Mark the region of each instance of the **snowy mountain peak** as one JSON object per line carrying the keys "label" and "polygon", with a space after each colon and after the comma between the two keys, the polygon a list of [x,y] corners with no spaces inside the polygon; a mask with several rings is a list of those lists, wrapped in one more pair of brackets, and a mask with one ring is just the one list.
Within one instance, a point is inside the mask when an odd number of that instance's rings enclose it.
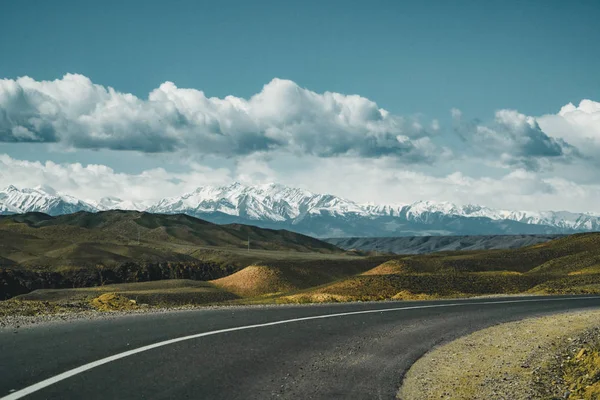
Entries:
{"label": "snowy mountain peak", "polygon": [[182,212],[194,215],[200,215],[210,213],[220,213],[252,220],[285,221],[311,214],[327,213],[333,215],[351,212],[360,213],[365,212],[355,203],[330,195],[315,194],[303,189],[288,187],[280,184],[270,183],[254,186],[249,186],[236,182],[227,186],[204,186],[182,196],[164,199],[148,209],[148,211],[165,213]]}
{"label": "snowy mountain peak", "polygon": [[156,213],[182,213],[217,222],[245,222],[267,227],[284,228],[318,236],[393,236],[409,234],[478,234],[511,233],[566,233],[580,231],[600,230],[600,216],[588,213],[515,211],[495,209],[473,204],[459,205],[453,203],[423,200],[408,204],[362,204],[330,194],[321,194],[276,183],[269,183],[252,186],[236,182],[223,186],[202,186],[181,196],[165,198],[149,207],[142,203],[111,196],[105,197],[96,203],[90,204],[68,195],[62,194],[47,186],[19,189],[11,185],[0,192],[0,214],[7,214],[37,211],[55,215],[79,211],[128,210],[146,211]]}
{"label": "snowy mountain peak", "polygon": [[127,210],[144,211],[147,207],[146,205],[140,202],[136,202],[128,200],[123,200],[119,198],[111,196],[107,196],[102,198],[95,206],[99,211],[116,210]]}
{"label": "snowy mountain peak", "polygon": [[42,186],[34,188],[27,188],[19,189],[11,185],[4,190],[0,192],[0,203],[8,210],[14,210],[5,213],[23,212],[41,212],[53,215],[65,214],[80,211],[96,211],[95,207],[72,196],[59,194],[51,188],[47,186]]}

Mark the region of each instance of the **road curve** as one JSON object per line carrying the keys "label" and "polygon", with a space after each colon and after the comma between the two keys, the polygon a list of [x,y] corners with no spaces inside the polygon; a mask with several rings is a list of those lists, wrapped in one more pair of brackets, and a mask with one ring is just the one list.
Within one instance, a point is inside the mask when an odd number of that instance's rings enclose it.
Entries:
{"label": "road curve", "polygon": [[243,307],[132,315],[116,318],[48,324],[12,330],[0,330],[0,400],[31,399],[270,399],[393,399],[405,373],[412,363],[432,347],[493,324],[539,315],[600,307],[600,296],[563,296],[559,297],[527,297],[411,302],[358,303],[324,305],[271,307]]}

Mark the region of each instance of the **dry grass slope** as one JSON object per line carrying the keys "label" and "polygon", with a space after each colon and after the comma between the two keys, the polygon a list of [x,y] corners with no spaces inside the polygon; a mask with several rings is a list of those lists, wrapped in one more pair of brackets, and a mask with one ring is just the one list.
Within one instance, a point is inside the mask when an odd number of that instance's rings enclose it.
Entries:
{"label": "dry grass slope", "polygon": [[297,289],[293,285],[287,278],[280,268],[275,268],[258,265],[251,265],[229,276],[216,280],[210,282],[214,285],[243,297],[250,297],[273,293],[283,292]]}
{"label": "dry grass slope", "polygon": [[445,297],[459,297],[481,295],[530,293],[535,294],[583,294],[600,293],[600,233],[575,235],[521,249],[439,253],[427,255],[396,257],[360,274],[281,297],[278,301],[289,302],[302,302],[401,299],[421,299]]}
{"label": "dry grass slope", "polygon": [[251,265],[229,276],[210,282],[217,286],[243,297],[252,297],[301,290],[347,278],[363,272],[382,262],[382,258],[361,258],[363,259],[298,261],[271,261],[258,265]]}

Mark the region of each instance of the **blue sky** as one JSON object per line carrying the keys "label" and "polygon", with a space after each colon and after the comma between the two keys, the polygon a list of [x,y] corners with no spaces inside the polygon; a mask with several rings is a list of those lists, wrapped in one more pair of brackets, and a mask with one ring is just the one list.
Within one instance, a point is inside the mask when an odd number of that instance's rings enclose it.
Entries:
{"label": "blue sky", "polygon": [[[330,190],[348,196],[357,193],[351,186],[335,186],[333,181],[315,184],[287,165],[307,162],[370,163],[384,175],[400,169],[436,179],[458,173],[467,178],[502,180],[519,169],[543,187],[551,179],[562,179],[577,185],[597,185],[587,163],[596,153],[577,155],[579,143],[596,143],[595,112],[584,122],[575,114],[567,121],[551,119],[569,102],[577,107],[583,99],[600,100],[600,23],[599,1],[336,1],[309,1],[246,1],[156,1],[24,1],[4,3],[0,32],[0,77],[12,81],[27,75],[37,82],[60,79],[67,73],[80,74],[95,84],[147,100],[149,93],[168,80],[178,87],[202,90],[208,98],[231,96],[248,99],[277,77],[318,94],[330,92],[359,95],[406,122],[403,132],[412,140],[429,139],[445,157],[434,160],[430,154],[417,153],[425,141],[407,147],[378,136],[375,149],[366,150],[357,130],[345,137],[340,131],[328,137],[332,125],[316,123],[301,132],[282,132],[293,136],[294,147],[279,145],[283,139],[278,135],[274,151],[264,137],[245,136],[239,151],[227,152],[222,146],[194,152],[194,145],[206,148],[200,138],[161,152],[126,137],[123,142],[95,143],[80,138],[87,133],[73,132],[68,138],[34,140],[4,139],[0,152],[15,160],[66,163],[103,164],[118,173],[133,174],[160,167],[171,173],[186,173],[191,165],[228,170],[223,180],[243,178],[244,163],[260,164],[264,170],[249,181],[274,178],[315,190]],[[434,200],[494,202],[496,194],[464,199],[450,183],[446,191],[418,190],[413,196],[398,190],[384,200],[402,202],[433,195]],[[519,115],[537,118],[543,137],[532,127],[510,130],[518,116],[497,117],[498,110],[517,110]],[[357,196],[363,201],[378,199],[385,185],[408,186],[403,177],[391,177]],[[529,205],[523,196],[503,199],[512,208]],[[574,202],[557,196],[548,206],[567,207]],[[495,160],[493,147],[501,145],[505,157]],[[394,121],[378,129],[392,129],[386,135],[397,135]],[[495,132],[494,138],[482,137],[482,126]],[[1,104],[16,122],[15,109]],[[151,141],[167,140],[159,133],[152,133]],[[415,119],[427,132],[409,127]],[[584,199],[574,207],[592,209]],[[241,148],[251,140],[256,151]],[[269,128],[287,126],[268,120]],[[67,121],[60,129],[71,129],[74,121]],[[290,164],[289,152],[301,160]],[[316,141],[327,150],[314,148]]]}
{"label": "blue sky", "polygon": [[368,1],[209,1],[65,1],[45,2],[25,0],[4,5],[0,34],[0,51],[6,55],[0,65],[0,76],[15,78],[26,74],[37,79],[55,79],[69,72],[84,74],[97,83],[142,96],[164,81],[173,81],[180,87],[202,88],[209,96],[250,96],[274,77],[286,78],[317,92],[330,91],[362,94],[394,113],[423,113],[438,117],[449,115],[449,109],[455,107],[475,116],[483,117],[500,108],[515,108],[527,114],[538,115],[555,111],[567,102],[593,97],[600,91],[600,81],[591,79],[600,69],[600,52],[598,48],[600,5],[597,1]]}

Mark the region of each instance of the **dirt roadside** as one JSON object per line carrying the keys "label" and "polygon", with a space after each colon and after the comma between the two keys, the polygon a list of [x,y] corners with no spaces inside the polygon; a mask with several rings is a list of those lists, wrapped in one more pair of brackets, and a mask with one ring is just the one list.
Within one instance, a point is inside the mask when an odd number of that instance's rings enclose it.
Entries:
{"label": "dirt roadside", "polygon": [[600,311],[587,311],[575,313],[561,314],[502,324],[479,331],[432,350],[414,364],[406,375],[397,397],[402,400],[455,399],[467,400],[492,399],[600,399],[595,392],[600,386],[598,347],[600,343]]}

